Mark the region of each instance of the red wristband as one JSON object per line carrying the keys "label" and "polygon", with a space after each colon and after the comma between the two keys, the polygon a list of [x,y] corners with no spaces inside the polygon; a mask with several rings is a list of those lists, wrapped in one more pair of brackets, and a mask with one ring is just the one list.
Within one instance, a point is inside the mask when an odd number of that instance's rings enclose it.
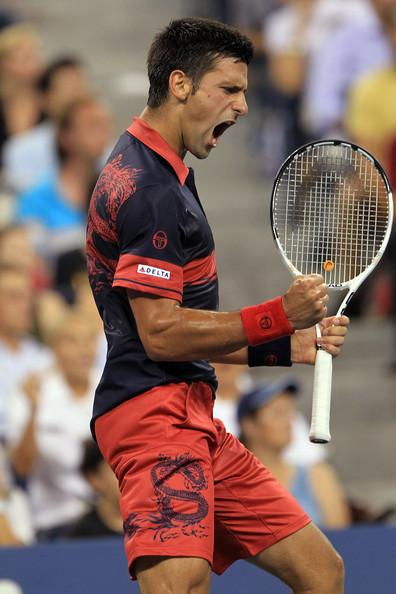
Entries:
{"label": "red wristband", "polygon": [[277,339],[281,337],[293,334],[294,331],[284,312],[281,296],[258,305],[243,308],[240,312],[242,322],[249,344],[253,346]]}

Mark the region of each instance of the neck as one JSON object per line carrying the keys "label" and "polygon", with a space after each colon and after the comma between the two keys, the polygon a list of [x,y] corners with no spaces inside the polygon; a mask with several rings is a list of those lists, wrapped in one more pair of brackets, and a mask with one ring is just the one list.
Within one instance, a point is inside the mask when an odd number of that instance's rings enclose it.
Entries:
{"label": "neck", "polygon": [[61,186],[67,199],[70,203],[79,207],[83,207],[87,201],[90,181],[93,179],[94,171],[94,167],[90,161],[75,157],[67,159],[62,165],[59,176]]}
{"label": "neck", "polygon": [[86,184],[88,184],[92,177],[95,169],[95,167],[91,160],[82,158],[79,156],[74,156],[66,159],[61,167],[61,176],[66,178],[75,179],[75,177],[82,180]]}
{"label": "neck", "polygon": [[122,517],[121,516],[118,501],[114,502],[110,499],[100,498],[98,503],[96,507],[97,512],[102,521],[106,527],[116,532],[122,533],[123,525]]}
{"label": "neck", "polygon": [[65,380],[67,384],[70,388],[76,397],[84,397],[87,393],[89,386],[89,378],[75,378],[64,375]]}
{"label": "neck", "polygon": [[253,444],[247,446],[254,454],[267,468],[273,472],[280,466],[283,466],[284,462],[281,456],[281,452],[277,451],[271,450],[262,446]]}
{"label": "neck", "polygon": [[21,336],[17,336],[14,334],[8,334],[4,332],[0,334],[0,340],[5,344],[8,349],[12,351],[16,351],[20,348],[22,340]]}
{"label": "neck", "polygon": [[233,386],[229,388],[223,386],[220,390],[218,390],[216,394],[216,398],[218,398],[223,401],[232,402],[237,402],[239,397],[238,391],[236,390],[234,386]]}
{"label": "neck", "polygon": [[145,108],[139,117],[144,121],[152,128],[158,132],[162,137],[181,158],[184,159],[186,152],[183,142],[182,134],[179,128],[177,113],[166,105],[154,109],[149,107]]}

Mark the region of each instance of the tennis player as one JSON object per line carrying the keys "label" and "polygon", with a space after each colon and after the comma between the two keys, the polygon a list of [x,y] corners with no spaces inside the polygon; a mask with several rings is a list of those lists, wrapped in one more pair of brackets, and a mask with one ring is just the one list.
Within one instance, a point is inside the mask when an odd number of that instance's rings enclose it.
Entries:
{"label": "tennis player", "polygon": [[334,356],[338,355],[347,331],[348,317],[326,318],[327,290],[320,275],[296,278],[283,296],[233,312],[218,312],[218,290],[213,237],[194,183],[194,172],[183,163],[187,151],[203,160],[218,146],[222,134],[246,113],[247,68],[252,56],[252,45],[244,35],[220,23],[196,18],[175,20],[155,37],[148,54],[149,97],[146,109],[121,136],[99,178],[90,205],[87,238],[87,252],[90,281],[108,340],[107,362],[96,393],[92,427],[101,450],[119,480],[126,550],[131,577],[138,580],[141,594],[208,594],[211,569],[220,574],[237,559],[245,558],[282,579],[297,594],[341,594],[343,590],[343,566],[340,557],[302,509],[265,468],[212,415],[216,378],[209,361],[261,365],[313,364],[316,356],[315,322],[323,323],[322,346]]}

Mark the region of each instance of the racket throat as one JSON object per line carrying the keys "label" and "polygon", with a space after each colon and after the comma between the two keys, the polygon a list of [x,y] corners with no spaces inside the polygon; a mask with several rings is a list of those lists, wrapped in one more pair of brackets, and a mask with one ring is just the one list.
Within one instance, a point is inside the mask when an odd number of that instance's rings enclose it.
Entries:
{"label": "racket throat", "polygon": [[355,293],[355,291],[348,293],[346,297],[342,303],[341,304],[339,310],[339,315],[343,315],[344,314],[346,310],[348,305]]}

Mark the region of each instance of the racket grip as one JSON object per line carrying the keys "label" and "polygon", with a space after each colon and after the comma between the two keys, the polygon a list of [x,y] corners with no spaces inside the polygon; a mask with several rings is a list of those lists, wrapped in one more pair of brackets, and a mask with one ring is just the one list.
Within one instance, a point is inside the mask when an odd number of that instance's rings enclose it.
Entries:
{"label": "racket grip", "polygon": [[332,378],[332,356],[326,351],[319,349],[316,356],[314,375],[311,427],[309,437],[311,442],[318,443],[327,443],[331,440],[330,429],[330,420],[331,390]]}

